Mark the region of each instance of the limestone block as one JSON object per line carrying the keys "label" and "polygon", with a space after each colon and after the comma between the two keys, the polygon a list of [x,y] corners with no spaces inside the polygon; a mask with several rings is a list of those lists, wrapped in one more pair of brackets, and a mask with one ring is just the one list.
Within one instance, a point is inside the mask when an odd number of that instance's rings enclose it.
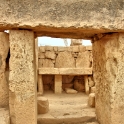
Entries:
{"label": "limestone block", "polygon": [[8,106],[9,101],[8,96],[9,98],[9,93],[8,80],[7,82],[8,77],[6,78],[5,70],[6,66],[6,60],[9,50],[9,35],[7,33],[1,32],[0,33],[0,107],[3,107]]}
{"label": "limestone block", "polygon": [[75,61],[71,53],[72,52],[68,52],[64,51],[66,52],[60,52],[57,57],[56,60],[55,67],[58,68],[74,68],[75,66]]}
{"label": "limestone block", "polygon": [[45,57],[45,53],[41,52],[38,53],[38,58],[40,59],[44,59]]}
{"label": "limestone block", "polygon": [[36,67],[35,58],[35,45],[34,32],[25,30],[11,30],[9,34],[10,44],[10,67],[9,84],[9,106],[10,110],[11,122],[13,124],[36,124],[37,122],[37,105],[36,98],[37,94],[36,87],[36,74],[35,65]]}
{"label": "limestone block", "polygon": [[65,90],[65,88],[73,88],[73,83],[63,83],[62,85],[62,89]]}
{"label": "limestone block", "polygon": [[60,47],[59,45],[58,50],[60,52],[66,51],[66,47]]}
{"label": "limestone block", "polygon": [[73,81],[74,77],[75,76],[67,75],[63,75],[62,78],[62,83],[71,83]]}
{"label": "limestone block", "polygon": [[67,50],[70,52],[74,51],[73,50],[73,48],[74,47],[71,46],[67,47]]}
{"label": "limestone block", "polygon": [[79,45],[79,52],[85,52],[86,51],[86,47],[82,45]]}
{"label": "limestone block", "polygon": [[54,46],[53,49],[55,52],[58,51],[58,47],[56,46]]}
{"label": "limestone block", "polygon": [[43,97],[42,98],[41,96],[37,98],[37,107],[38,111],[37,109],[38,113],[39,114],[43,114],[48,113],[49,109],[49,102],[47,98]]}
{"label": "limestone block", "polygon": [[9,110],[8,110],[5,108],[0,108],[0,124],[10,124]]}
{"label": "limestone block", "polygon": [[82,39],[71,39],[71,46],[80,45],[82,44]]}
{"label": "limestone block", "polygon": [[87,51],[83,52],[80,52],[76,60],[76,68],[81,68],[82,67],[89,68],[90,66],[89,52]]}
{"label": "limestone block", "polygon": [[71,88],[65,88],[65,92],[68,94],[75,94],[79,92]]}
{"label": "limestone block", "polygon": [[91,107],[95,107],[95,93],[91,93],[90,95],[89,93],[88,105]]}
{"label": "limestone block", "polygon": [[39,52],[45,52],[45,46],[40,46],[39,48]]}
{"label": "limestone block", "polygon": [[77,46],[72,46],[73,53],[74,52],[79,52],[79,47]]}
{"label": "limestone block", "polygon": [[78,92],[82,92],[85,91],[85,87],[83,83],[78,80],[75,80],[74,83],[74,89],[78,91]]}
{"label": "limestone block", "polygon": [[46,51],[45,53],[45,57],[49,59],[53,59],[53,61],[56,57],[56,55],[54,51]]}
{"label": "limestone block", "polygon": [[43,66],[43,60],[45,59],[38,59],[38,68],[42,68]]}
{"label": "limestone block", "polygon": [[54,68],[54,64],[53,64],[52,60],[48,59],[43,59],[43,66],[41,67],[43,67],[52,68],[50,67]]}
{"label": "limestone block", "polygon": [[88,76],[88,81],[89,87],[93,87],[95,84],[91,76],[89,78]]}
{"label": "limestone block", "polygon": [[94,86],[95,87],[91,87],[90,93],[95,93],[96,87]]}
{"label": "limestone block", "polygon": [[92,46],[86,46],[86,50],[91,51],[92,51]]}
{"label": "limestone block", "polygon": [[45,46],[45,50],[48,51],[53,51],[53,46]]}
{"label": "limestone block", "polygon": [[61,93],[62,91],[62,75],[55,75],[55,88],[54,86],[55,90],[54,88],[55,93]]}

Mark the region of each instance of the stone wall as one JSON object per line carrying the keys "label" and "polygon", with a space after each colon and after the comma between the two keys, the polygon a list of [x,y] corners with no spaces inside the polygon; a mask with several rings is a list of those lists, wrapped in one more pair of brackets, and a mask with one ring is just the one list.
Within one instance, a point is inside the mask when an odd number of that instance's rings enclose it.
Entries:
{"label": "stone wall", "polygon": [[91,68],[92,66],[92,46],[84,46],[80,45],[78,46],[62,47],[43,46],[40,46],[38,52],[38,67],[40,68],[44,67],[53,68],[83,68],[83,67],[87,68]]}
{"label": "stone wall", "polygon": [[124,34],[122,33],[115,33],[113,34],[108,34],[103,37],[97,41],[96,40],[93,44],[93,61],[94,65],[93,66],[93,70],[94,74],[93,74],[96,87],[96,114],[100,124],[123,124],[124,122],[124,118],[123,120],[124,114],[124,70]]}

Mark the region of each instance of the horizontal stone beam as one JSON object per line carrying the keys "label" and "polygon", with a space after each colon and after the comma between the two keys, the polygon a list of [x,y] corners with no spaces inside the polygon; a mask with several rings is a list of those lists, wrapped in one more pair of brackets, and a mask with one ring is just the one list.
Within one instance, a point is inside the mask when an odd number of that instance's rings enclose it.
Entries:
{"label": "horizontal stone beam", "polygon": [[55,74],[59,75],[57,74],[66,75],[92,75],[92,68],[39,68],[39,74],[49,74],[47,75],[52,74],[54,74],[57,75]]}
{"label": "horizontal stone beam", "polygon": [[47,36],[60,37],[87,38],[91,38],[94,34],[112,32],[124,32],[124,19],[123,21],[124,15],[124,1],[122,0],[96,0],[84,0],[65,0],[63,3],[63,0],[27,0],[29,1],[23,0],[24,1],[16,0],[1,0],[0,3],[0,30],[11,29],[26,29],[33,30],[36,34],[38,36]]}

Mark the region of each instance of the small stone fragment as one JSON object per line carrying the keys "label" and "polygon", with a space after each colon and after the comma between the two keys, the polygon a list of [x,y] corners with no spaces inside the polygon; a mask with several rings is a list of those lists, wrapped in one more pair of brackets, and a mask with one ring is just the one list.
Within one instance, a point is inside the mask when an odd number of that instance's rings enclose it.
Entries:
{"label": "small stone fragment", "polygon": [[49,103],[47,98],[39,96],[37,99],[37,103],[38,107],[37,105],[38,113],[39,114],[44,114],[48,112],[49,110]]}
{"label": "small stone fragment", "polygon": [[65,88],[66,93],[69,94],[76,94],[78,91],[75,90],[70,88]]}
{"label": "small stone fragment", "polygon": [[95,93],[91,93],[90,95],[89,93],[88,105],[91,107],[95,107]]}

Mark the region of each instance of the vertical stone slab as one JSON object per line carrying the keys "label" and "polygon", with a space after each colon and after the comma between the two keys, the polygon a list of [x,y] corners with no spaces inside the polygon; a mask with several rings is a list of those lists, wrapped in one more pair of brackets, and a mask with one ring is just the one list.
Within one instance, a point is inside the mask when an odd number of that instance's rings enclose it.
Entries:
{"label": "vertical stone slab", "polygon": [[62,93],[62,75],[55,75],[55,83],[54,87],[55,89],[55,93]]}
{"label": "vertical stone slab", "polygon": [[43,94],[43,84],[42,75],[39,75],[38,73],[38,94],[41,95]]}
{"label": "vertical stone slab", "polygon": [[36,74],[35,51],[35,45],[34,34],[32,31],[20,30],[11,30],[10,33],[10,56],[10,65],[9,90],[10,90],[9,97],[10,114],[11,118],[11,123],[14,124],[37,124],[37,104],[36,80]]}
{"label": "vertical stone slab", "polygon": [[9,98],[8,100],[9,96],[9,90],[8,83],[6,79],[5,73],[6,63],[6,59],[8,54],[9,48],[9,35],[7,33],[1,32],[0,33],[0,107],[4,107],[9,105]]}
{"label": "vertical stone slab", "polygon": [[88,94],[89,94],[89,89],[88,80],[88,76],[86,75],[84,76],[85,86],[85,93]]}
{"label": "vertical stone slab", "polygon": [[112,34],[108,34],[99,40],[94,42],[93,45],[93,65],[94,79],[96,87],[96,112],[97,118],[100,123],[101,124],[123,124],[124,122],[124,118],[123,120],[124,114],[124,33],[116,33]]}

